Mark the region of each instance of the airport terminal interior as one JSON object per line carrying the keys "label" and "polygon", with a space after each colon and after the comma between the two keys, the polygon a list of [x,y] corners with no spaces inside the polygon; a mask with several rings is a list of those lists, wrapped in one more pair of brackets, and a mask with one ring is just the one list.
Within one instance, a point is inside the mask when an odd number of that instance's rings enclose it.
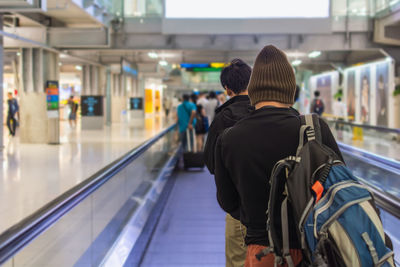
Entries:
{"label": "airport terminal interior", "polygon": [[[225,219],[226,213],[219,205],[215,180],[207,167],[187,168],[184,157],[188,149],[195,154],[202,155],[203,145],[185,146],[178,132],[178,109],[185,95],[189,95],[192,102],[203,103],[205,117],[211,125],[216,108],[233,98],[220,82],[221,71],[237,57],[253,67],[260,51],[267,45],[273,45],[284,52],[294,72],[298,93],[293,107],[301,114],[313,113],[316,103],[323,103],[322,119],[326,122],[335,138],[347,167],[361,185],[373,195],[385,232],[392,242],[395,264],[400,264],[400,0],[245,0],[0,0],[0,7],[0,118],[0,267],[129,266],[231,266],[226,261]],[[320,95],[315,103],[316,91]]]}

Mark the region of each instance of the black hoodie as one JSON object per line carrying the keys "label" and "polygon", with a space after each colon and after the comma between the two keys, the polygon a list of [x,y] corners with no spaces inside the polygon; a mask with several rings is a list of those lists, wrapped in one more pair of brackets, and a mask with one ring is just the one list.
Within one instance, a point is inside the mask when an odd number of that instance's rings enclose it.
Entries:
{"label": "black hoodie", "polygon": [[[216,145],[215,154],[215,179],[217,190],[217,198],[220,205],[225,211],[231,214],[240,214],[240,220],[247,228],[246,244],[255,244],[268,246],[268,237],[265,229],[267,218],[266,214],[269,197],[269,179],[272,169],[276,162],[288,156],[295,155],[299,140],[299,131],[301,124],[298,112],[294,109],[290,108],[264,107],[254,111],[248,116],[220,135]],[[322,143],[328,146],[341,157],[341,154],[327,123],[320,119]],[[297,248],[299,245],[294,234],[290,234],[292,248]],[[289,220],[289,225],[291,229],[290,233],[295,233],[293,220]]]}
{"label": "black hoodie", "polygon": [[234,126],[241,119],[249,114],[254,108],[250,104],[250,98],[246,95],[239,95],[232,98],[216,109],[216,115],[210,127],[204,151],[204,159],[205,163],[211,174],[214,174],[215,164],[215,159],[214,155],[216,143],[219,135],[227,128]]}

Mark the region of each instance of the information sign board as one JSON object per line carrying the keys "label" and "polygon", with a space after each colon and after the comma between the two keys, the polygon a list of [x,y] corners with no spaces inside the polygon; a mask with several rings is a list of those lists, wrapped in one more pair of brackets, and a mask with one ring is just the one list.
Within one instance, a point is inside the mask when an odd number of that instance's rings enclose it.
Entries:
{"label": "information sign board", "polygon": [[103,116],[103,96],[81,96],[81,115],[84,116]]}

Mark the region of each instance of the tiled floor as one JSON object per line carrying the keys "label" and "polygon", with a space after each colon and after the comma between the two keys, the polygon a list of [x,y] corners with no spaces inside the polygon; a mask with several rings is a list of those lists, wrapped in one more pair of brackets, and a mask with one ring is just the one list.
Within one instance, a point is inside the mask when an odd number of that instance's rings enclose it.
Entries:
{"label": "tiled floor", "polygon": [[9,227],[21,220],[70,188],[76,185],[100,169],[118,158],[152,136],[156,135],[166,124],[158,117],[146,119],[143,127],[134,127],[127,123],[114,124],[110,127],[106,127],[102,130],[90,130],[71,129],[66,122],[61,122],[61,145],[53,145],[20,144],[18,136],[13,138],[5,136],[5,147],[0,155],[2,164],[0,166],[0,233]]}
{"label": "tiled floor", "polygon": [[175,184],[170,194],[168,201],[162,214],[158,225],[142,262],[141,266],[145,267],[156,266],[225,266],[224,246],[225,224],[225,214],[218,205],[216,198],[216,193],[215,184],[212,176],[206,170],[202,171],[183,172],[179,173]]}

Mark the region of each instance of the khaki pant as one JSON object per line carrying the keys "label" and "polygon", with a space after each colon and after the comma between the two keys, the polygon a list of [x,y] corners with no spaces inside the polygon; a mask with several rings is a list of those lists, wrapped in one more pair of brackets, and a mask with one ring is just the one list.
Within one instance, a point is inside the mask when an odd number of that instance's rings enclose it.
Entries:
{"label": "khaki pant", "polygon": [[244,238],[246,234],[246,228],[238,220],[234,219],[231,215],[227,214],[226,217],[225,248],[226,262],[226,267],[243,267],[245,262],[247,249],[244,242]]}

